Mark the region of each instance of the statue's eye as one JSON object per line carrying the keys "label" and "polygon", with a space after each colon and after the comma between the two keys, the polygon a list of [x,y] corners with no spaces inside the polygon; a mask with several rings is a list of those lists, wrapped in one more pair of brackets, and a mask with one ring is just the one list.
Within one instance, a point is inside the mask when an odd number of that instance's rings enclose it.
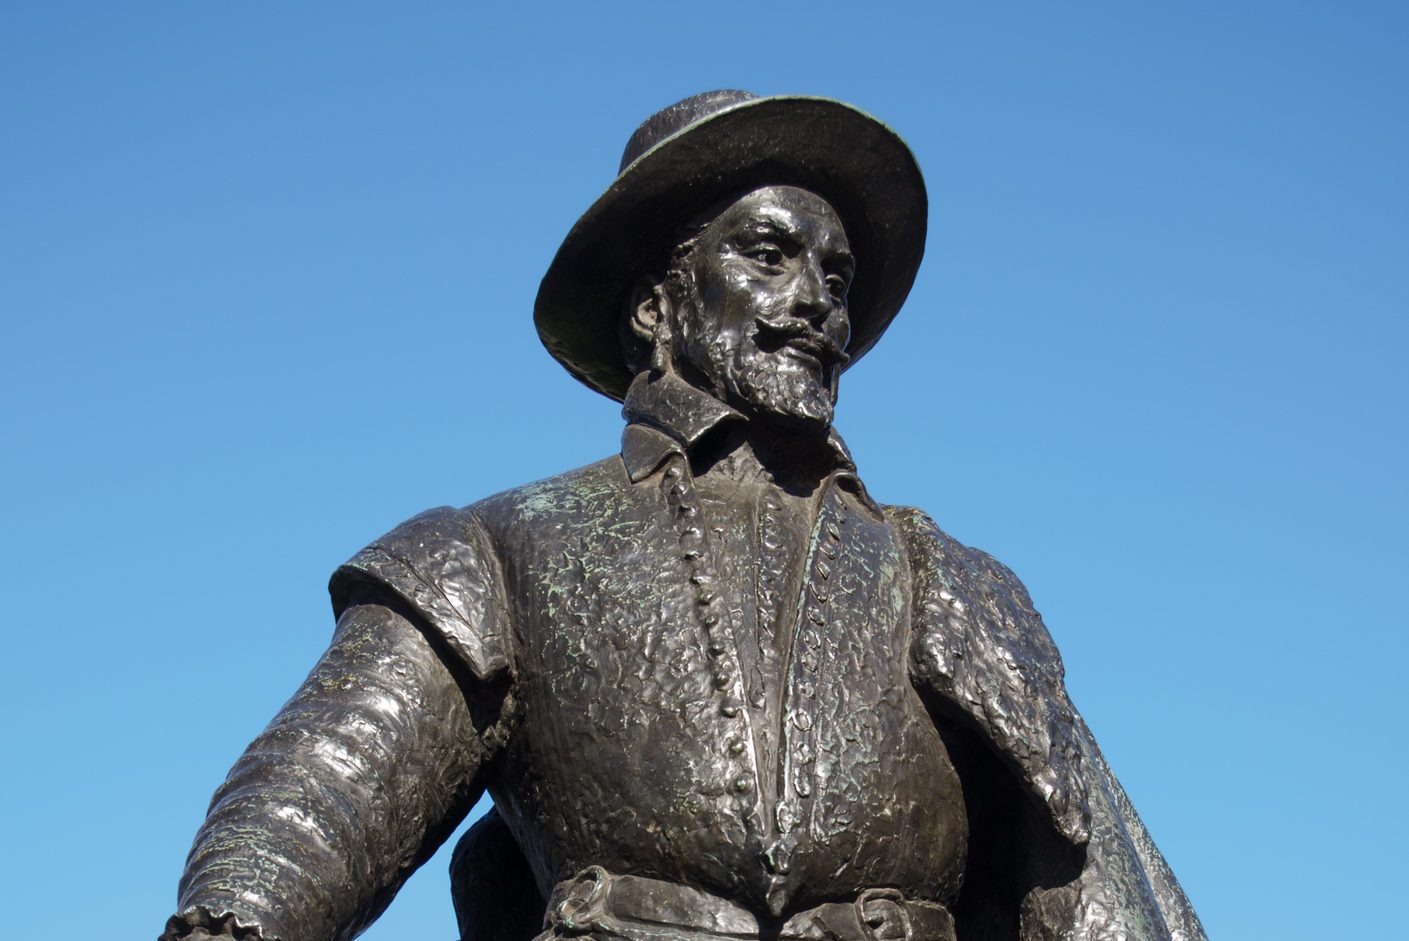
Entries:
{"label": "statue's eye", "polygon": [[771,245],[761,245],[746,251],[746,256],[768,267],[777,267],[781,265],[785,257],[783,253],[778,247]]}
{"label": "statue's eye", "polygon": [[828,290],[833,298],[839,300],[844,299],[847,293],[849,285],[846,279],[839,275],[832,275],[827,277],[826,282]]}

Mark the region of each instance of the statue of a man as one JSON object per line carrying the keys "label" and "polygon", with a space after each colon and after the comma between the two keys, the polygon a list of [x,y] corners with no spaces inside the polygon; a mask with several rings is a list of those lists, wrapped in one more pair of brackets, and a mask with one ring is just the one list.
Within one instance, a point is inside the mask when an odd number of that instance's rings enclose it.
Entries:
{"label": "statue of a man", "polygon": [[1059,655],[1019,581],[991,557],[953,541],[919,510],[876,503],[831,424],[841,373],[874,345],[906,297],[923,253],[927,197],[912,153],[884,124],[836,100],[715,92],[688,99],[651,117],[629,140],[619,176],[569,233],[541,285],[534,317],[548,351],[587,386],[625,403],[621,451],[595,464],[467,506],[425,512],[369,546],[333,575],[336,637],[305,683],[232,769],[195,841],[165,938],[205,936],[313,941],[350,938],[371,922],[488,789],[497,807],[461,841],[451,875],[465,941],[522,941],[590,935],[599,941],[954,941],[958,939],[1202,939],[1201,926],[1067,698]]}

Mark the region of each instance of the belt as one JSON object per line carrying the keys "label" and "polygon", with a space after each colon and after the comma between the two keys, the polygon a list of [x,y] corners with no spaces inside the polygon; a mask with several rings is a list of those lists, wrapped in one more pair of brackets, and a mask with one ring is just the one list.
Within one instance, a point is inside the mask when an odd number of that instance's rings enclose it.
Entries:
{"label": "belt", "polygon": [[[765,933],[756,915],[743,906],[699,889],[644,877],[612,874],[596,865],[557,885],[548,902],[545,925],[548,930],[537,940],[587,935],[625,941],[708,941],[712,939],[758,939]],[[826,903],[790,916],[780,929],[767,931],[769,938],[781,941],[955,941],[954,922],[946,907],[937,903],[906,898],[896,889],[881,888],[864,891],[852,902]]]}

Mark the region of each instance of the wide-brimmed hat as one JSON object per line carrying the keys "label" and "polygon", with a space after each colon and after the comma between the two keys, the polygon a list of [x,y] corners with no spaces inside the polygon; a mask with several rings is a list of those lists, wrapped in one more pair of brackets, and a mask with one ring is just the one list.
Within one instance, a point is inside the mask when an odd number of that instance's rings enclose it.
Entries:
{"label": "wide-brimmed hat", "polygon": [[534,321],[546,349],[579,380],[614,399],[622,400],[632,377],[622,345],[620,327],[636,279],[665,265],[673,238],[686,221],[725,198],[767,185],[795,185],[825,197],[839,215],[858,263],[847,301],[851,323],[850,366],[872,347],[899,310],[912,285],[923,254],[928,204],[922,176],[910,148],[889,127],[861,110],[832,99],[795,96],[758,97],[739,91],[718,91],[692,96],[655,114],[640,126],[627,144],[618,176],[570,230],[543,279],[535,302]]}

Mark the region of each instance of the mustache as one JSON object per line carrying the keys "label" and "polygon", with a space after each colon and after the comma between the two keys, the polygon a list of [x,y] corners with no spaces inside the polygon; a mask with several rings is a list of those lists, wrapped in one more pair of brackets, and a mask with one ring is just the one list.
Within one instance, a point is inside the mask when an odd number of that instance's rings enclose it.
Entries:
{"label": "mustache", "polygon": [[760,345],[769,350],[789,346],[815,357],[825,366],[847,364],[851,358],[840,345],[824,333],[819,332],[807,319],[787,316],[771,317],[760,315],[755,318],[755,323],[759,330]]}

